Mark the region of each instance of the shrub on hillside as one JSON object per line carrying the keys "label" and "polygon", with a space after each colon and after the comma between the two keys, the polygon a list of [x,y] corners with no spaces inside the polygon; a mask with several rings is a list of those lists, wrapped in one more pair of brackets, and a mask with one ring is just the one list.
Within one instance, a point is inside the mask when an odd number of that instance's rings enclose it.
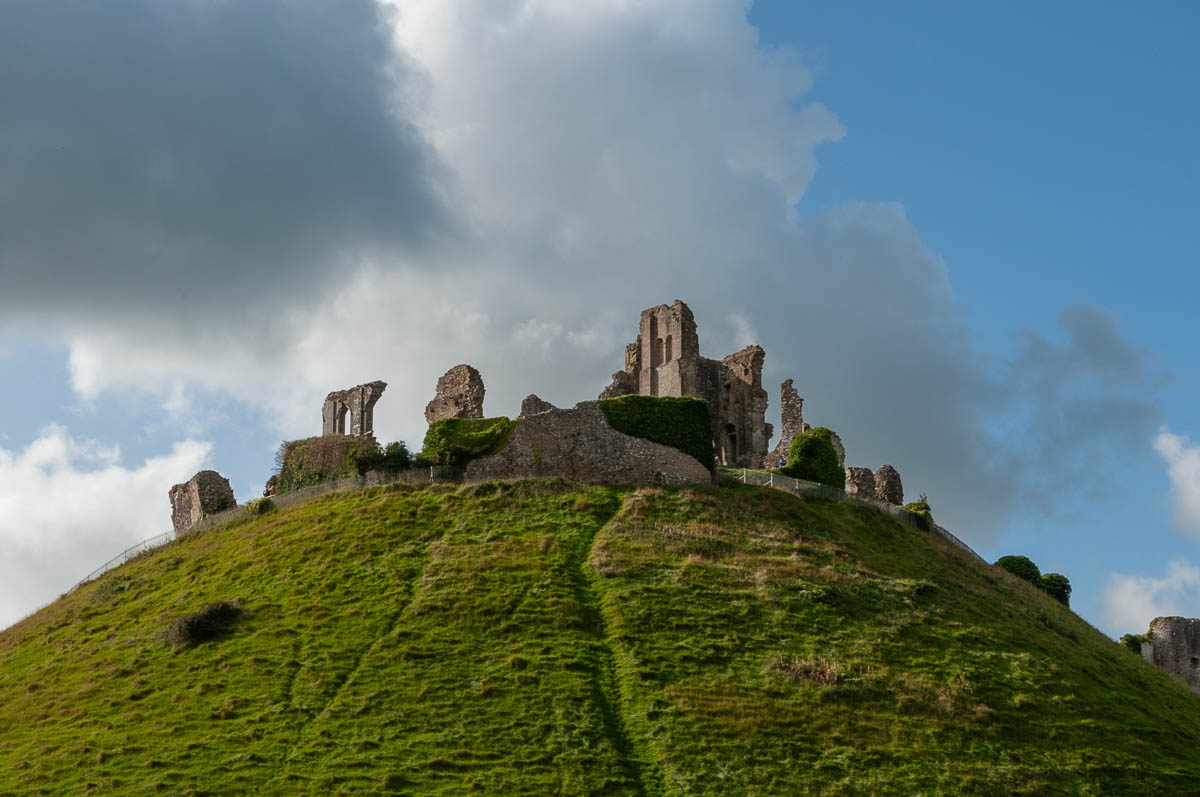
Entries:
{"label": "shrub on hillside", "polygon": [[471,460],[496,453],[504,447],[517,422],[502,416],[497,418],[474,419],[443,419],[430,425],[425,436],[422,449],[415,459],[416,464],[423,466],[445,465],[463,467]]}
{"label": "shrub on hillside", "polygon": [[1058,602],[1068,607],[1072,588],[1068,578],[1061,574],[1055,573],[1048,573],[1041,576],[1039,586]]}
{"label": "shrub on hillside", "polygon": [[254,515],[262,515],[274,509],[275,505],[269,497],[263,497],[250,502],[245,507],[247,513]]}
{"label": "shrub on hillside", "polygon": [[1034,562],[1025,556],[1016,555],[1012,556],[1003,556],[993,564],[1006,570],[1016,576],[1028,581],[1036,586],[1041,587],[1041,575],[1040,570]]}
{"label": "shrub on hillside", "polygon": [[1150,638],[1146,635],[1134,634],[1125,634],[1120,639],[1120,643],[1136,654],[1141,655],[1142,644],[1150,642]]}
{"label": "shrub on hillside", "polygon": [[243,613],[242,609],[234,603],[221,601],[209,604],[199,611],[178,618],[169,625],[165,633],[165,640],[172,645],[193,645],[216,639],[229,633]]}
{"label": "shrub on hillside", "polygon": [[904,509],[916,516],[919,528],[928,531],[933,529],[933,520],[930,506],[927,500],[922,500],[904,505]]}
{"label": "shrub on hillside", "polygon": [[816,482],[834,487],[845,488],[845,472],[839,461],[837,452],[833,445],[830,430],[824,427],[816,427],[796,436],[792,443],[786,466],[781,469],[782,473],[793,478]]}
{"label": "shrub on hillside", "polygon": [[628,395],[600,400],[601,411],[609,425],[618,432],[675,448],[693,457],[711,471],[714,466],[715,458],[712,436],[712,423],[707,401],[696,397],[660,397],[640,395]]}
{"label": "shrub on hillside", "polygon": [[384,453],[383,468],[386,472],[393,473],[408,469],[411,463],[411,458],[410,453],[406,445],[403,441],[388,443]]}

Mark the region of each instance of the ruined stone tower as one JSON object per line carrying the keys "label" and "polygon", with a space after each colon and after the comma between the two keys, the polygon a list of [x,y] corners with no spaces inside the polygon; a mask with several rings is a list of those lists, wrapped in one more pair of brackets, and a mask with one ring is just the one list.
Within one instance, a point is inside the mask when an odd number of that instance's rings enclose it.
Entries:
{"label": "ruined stone tower", "polygon": [[658,396],[693,396],[707,399],[712,417],[714,444],[720,464],[744,467],[760,467],[765,459],[772,428],[764,419],[768,396],[762,387],[761,376],[765,353],[760,346],[750,346],[719,361],[700,356],[697,329],[692,310],[677,299],[672,305],[660,305],[642,311],[638,338],[625,349],[625,369],[614,373],[612,383],[602,392],[600,399],[630,394]]}
{"label": "ruined stone tower", "polygon": [[[349,435],[355,437],[370,436],[373,431],[373,408],[387,387],[386,382],[376,381],[344,390],[328,393],[322,408],[322,435]],[[349,429],[347,429],[347,415],[349,415]]]}

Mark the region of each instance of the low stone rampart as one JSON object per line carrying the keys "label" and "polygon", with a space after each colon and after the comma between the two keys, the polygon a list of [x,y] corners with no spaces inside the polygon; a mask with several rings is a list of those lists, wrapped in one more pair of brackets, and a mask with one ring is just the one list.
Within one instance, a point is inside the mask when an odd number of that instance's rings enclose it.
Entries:
{"label": "low stone rampart", "polygon": [[582,402],[571,409],[553,408],[522,419],[513,431],[505,448],[494,455],[474,460],[468,464],[464,477],[466,481],[553,476],[559,476],[582,482],[610,484],[679,484],[712,482],[712,476],[708,469],[691,456],[673,448],[619,432],[608,425],[597,401]]}

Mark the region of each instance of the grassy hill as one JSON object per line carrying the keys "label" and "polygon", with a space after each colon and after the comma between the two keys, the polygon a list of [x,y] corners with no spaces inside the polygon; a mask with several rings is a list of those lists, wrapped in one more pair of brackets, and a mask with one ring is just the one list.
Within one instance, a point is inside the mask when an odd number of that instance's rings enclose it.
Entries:
{"label": "grassy hill", "polygon": [[[0,635],[0,793],[255,793],[562,794],[1183,793],[1200,783],[1200,696],[1189,692],[1023,581],[973,560],[947,543],[866,508],[740,485],[684,489],[616,489],[552,481],[468,486],[390,487],[340,494],[194,534],[114,571]],[[217,600],[236,601],[246,612],[227,637],[193,646],[166,644],[163,633],[173,620]]]}

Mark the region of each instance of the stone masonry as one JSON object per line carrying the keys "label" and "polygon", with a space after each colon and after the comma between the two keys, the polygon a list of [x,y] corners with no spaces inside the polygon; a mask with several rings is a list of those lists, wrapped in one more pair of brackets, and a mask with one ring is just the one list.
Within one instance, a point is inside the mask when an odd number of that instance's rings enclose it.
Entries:
{"label": "stone masonry", "polygon": [[[359,438],[373,433],[373,408],[388,385],[381,381],[374,381],[344,390],[332,392],[327,395],[322,408],[322,435],[348,435]],[[347,429],[347,414],[350,422]]]}
{"label": "stone masonry", "polygon": [[435,398],[429,402],[425,409],[425,420],[431,425],[437,421],[451,418],[474,419],[483,418],[483,404],[485,389],[479,370],[465,364],[460,364],[450,369],[437,381]]}
{"label": "stone masonry", "polygon": [[893,466],[885,464],[874,473],[875,496],[878,501],[899,506],[903,506],[903,489],[899,473]]}
{"label": "stone masonry", "polygon": [[630,394],[658,396],[694,396],[706,399],[710,408],[715,448],[720,464],[744,467],[760,467],[766,458],[772,427],[764,421],[768,395],[760,382],[765,353],[760,346],[751,346],[717,361],[700,356],[697,329],[692,312],[684,302],[677,300],[671,305],[661,305],[642,311],[638,338],[625,349],[625,370],[614,373],[612,382],[601,394],[600,399]]}
{"label": "stone masonry", "polygon": [[523,399],[519,417],[524,418],[557,409],[553,404],[542,399],[534,394],[530,394]]}
{"label": "stone masonry", "polygon": [[781,435],[779,440],[768,458],[766,465],[770,467],[776,467],[781,460],[786,463],[795,437],[801,434],[809,428],[803,420],[803,400],[793,386],[793,379],[788,378],[781,385]]}
{"label": "stone masonry", "polygon": [[523,418],[513,431],[505,447],[498,454],[470,461],[464,476],[467,482],[543,476],[561,476],[581,482],[616,484],[669,484],[710,483],[713,479],[708,469],[693,457],[677,449],[621,433],[612,428],[605,419],[597,401],[579,403],[572,409],[550,409]]}
{"label": "stone masonry", "polygon": [[1172,616],[1156,618],[1151,622],[1149,633],[1150,642],[1142,644],[1142,655],[1147,661],[1168,673],[1180,678],[1191,690],[1200,691],[1200,619]]}
{"label": "stone masonry", "polygon": [[217,513],[236,506],[234,495],[228,480],[211,470],[197,472],[188,482],[174,485],[168,492],[172,506],[172,521],[176,535],[182,535],[189,531],[205,516]]}
{"label": "stone masonry", "polygon": [[876,500],[875,478],[874,474],[869,468],[855,467],[849,467],[844,469],[846,474],[846,494],[860,498],[872,500]]}

